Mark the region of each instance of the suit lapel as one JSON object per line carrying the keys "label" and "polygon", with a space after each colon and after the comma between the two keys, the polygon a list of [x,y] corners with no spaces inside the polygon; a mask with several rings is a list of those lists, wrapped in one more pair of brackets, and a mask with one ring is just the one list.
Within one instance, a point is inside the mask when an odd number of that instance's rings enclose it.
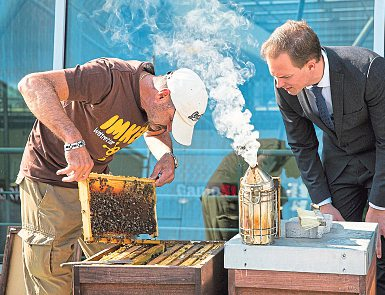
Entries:
{"label": "suit lapel", "polygon": [[335,130],[338,138],[339,137],[340,138],[342,131],[343,108],[343,83],[344,75],[340,73],[334,72],[330,72],[331,92],[333,108],[333,112],[335,125]]}
{"label": "suit lapel", "polygon": [[343,107],[344,95],[343,90],[344,74],[342,73],[339,61],[329,49],[325,48],[328,56],[329,62],[329,67],[330,81],[332,102],[333,108],[333,112],[335,127],[336,134],[338,138],[341,138],[342,129],[343,113]]}

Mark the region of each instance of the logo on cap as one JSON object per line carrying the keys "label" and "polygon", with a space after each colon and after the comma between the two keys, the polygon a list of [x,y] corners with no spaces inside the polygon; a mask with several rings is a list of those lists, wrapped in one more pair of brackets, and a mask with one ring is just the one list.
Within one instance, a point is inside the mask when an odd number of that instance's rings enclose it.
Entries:
{"label": "logo on cap", "polygon": [[197,112],[196,110],[194,113],[187,117],[191,120],[194,121],[198,121],[203,114],[199,114],[198,110]]}

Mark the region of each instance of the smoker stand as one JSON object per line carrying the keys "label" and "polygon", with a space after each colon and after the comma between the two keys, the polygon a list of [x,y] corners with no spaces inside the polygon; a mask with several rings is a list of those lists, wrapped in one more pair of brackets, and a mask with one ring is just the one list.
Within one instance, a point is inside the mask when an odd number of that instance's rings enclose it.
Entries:
{"label": "smoker stand", "polygon": [[333,222],[332,229],[320,239],[296,238],[284,238],[276,239],[272,245],[243,245],[239,234],[225,244],[225,267],[228,271],[228,282],[229,294],[280,294],[304,294],[308,295],[317,294],[375,294],[375,279],[376,267],[375,250],[377,227],[376,223]]}

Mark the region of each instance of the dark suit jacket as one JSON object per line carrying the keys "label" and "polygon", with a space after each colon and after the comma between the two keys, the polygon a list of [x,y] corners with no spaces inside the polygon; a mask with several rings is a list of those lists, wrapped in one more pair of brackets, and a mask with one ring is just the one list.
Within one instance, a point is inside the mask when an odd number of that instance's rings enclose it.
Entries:
{"label": "dark suit jacket", "polygon": [[[296,158],[303,180],[307,187],[313,202],[318,203],[331,196],[328,183],[332,183],[341,173],[352,157],[357,157],[374,175],[369,201],[375,205],[385,207],[385,59],[370,50],[356,47],[325,47],[329,62],[332,101],[335,126],[335,133],[326,127],[319,118],[312,110],[304,90],[296,96],[289,95],[283,88],[276,89],[276,97],[285,125],[289,144]],[[322,164],[318,153],[318,144],[313,123],[323,130],[323,139]]]}

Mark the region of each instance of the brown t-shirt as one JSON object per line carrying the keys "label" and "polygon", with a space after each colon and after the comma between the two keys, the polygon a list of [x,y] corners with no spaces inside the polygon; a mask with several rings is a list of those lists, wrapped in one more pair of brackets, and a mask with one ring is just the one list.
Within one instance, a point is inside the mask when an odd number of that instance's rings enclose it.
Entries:
{"label": "brown t-shirt", "polygon": [[[79,65],[74,68],[64,70],[69,89],[69,99],[62,103],[65,112],[79,130],[86,143],[86,147],[94,162],[93,172],[102,173],[108,173],[108,164],[113,159],[113,155],[121,149],[139,138],[147,129],[147,116],[140,104],[139,79],[140,75],[143,70],[154,74],[153,64],[136,61],[127,61],[111,58],[99,58],[83,65]],[[22,159],[19,176],[24,176],[42,182],[64,187],[77,187],[77,182],[67,183],[61,181],[63,175],[57,176],[56,171],[67,166],[64,154],[64,142],[57,137],[45,126],[38,120],[36,120],[27,142]]]}

